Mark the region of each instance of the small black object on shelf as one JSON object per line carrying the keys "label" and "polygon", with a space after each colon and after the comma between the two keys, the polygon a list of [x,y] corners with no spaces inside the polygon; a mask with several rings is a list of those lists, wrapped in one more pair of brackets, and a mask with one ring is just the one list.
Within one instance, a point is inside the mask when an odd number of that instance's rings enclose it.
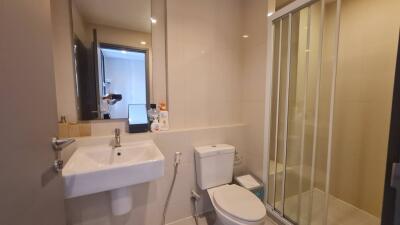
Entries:
{"label": "small black object on shelf", "polygon": [[129,104],[128,107],[128,129],[129,133],[143,133],[148,131],[149,130],[149,126],[147,114],[147,108],[146,104]]}

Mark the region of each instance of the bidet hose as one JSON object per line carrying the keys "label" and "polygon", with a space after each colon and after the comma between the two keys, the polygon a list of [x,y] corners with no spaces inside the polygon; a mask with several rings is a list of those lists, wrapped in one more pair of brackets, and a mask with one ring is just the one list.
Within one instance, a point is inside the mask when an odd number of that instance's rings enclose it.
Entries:
{"label": "bidet hose", "polygon": [[178,167],[179,163],[174,163],[174,173],[172,182],[168,193],[166,201],[164,207],[162,221],[161,225],[165,225],[165,222],[167,210],[171,196],[175,183],[178,170]]}

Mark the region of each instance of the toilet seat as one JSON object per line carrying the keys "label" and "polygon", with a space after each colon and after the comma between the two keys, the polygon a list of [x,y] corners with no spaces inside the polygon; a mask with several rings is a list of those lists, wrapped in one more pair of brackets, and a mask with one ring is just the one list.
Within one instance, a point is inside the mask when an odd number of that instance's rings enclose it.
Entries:
{"label": "toilet seat", "polygon": [[266,210],[262,202],[252,193],[246,189],[237,185],[223,185],[223,186],[216,188],[212,192],[212,199],[215,207],[224,212],[228,216],[232,217],[232,219],[239,221],[246,221],[251,223],[263,220],[266,214]]}

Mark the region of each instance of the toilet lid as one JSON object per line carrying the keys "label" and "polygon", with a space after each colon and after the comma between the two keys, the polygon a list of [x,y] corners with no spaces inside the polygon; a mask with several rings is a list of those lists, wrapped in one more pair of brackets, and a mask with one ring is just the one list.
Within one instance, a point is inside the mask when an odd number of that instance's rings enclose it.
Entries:
{"label": "toilet lid", "polygon": [[215,191],[213,195],[214,200],[218,207],[229,214],[242,220],[249,221],[258,221],[264,218],[266,213],[266,210],[263,204],[254,194],[247,190],[237,185],[227,185],[226,187]]}

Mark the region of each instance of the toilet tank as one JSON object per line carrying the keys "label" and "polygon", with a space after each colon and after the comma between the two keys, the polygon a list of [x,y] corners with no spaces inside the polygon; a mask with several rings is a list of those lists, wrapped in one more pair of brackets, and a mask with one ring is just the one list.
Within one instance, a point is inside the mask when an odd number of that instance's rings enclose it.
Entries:
{"label": "toilet tank", "polygon": [[230,183],[232,181],[234,161],[235,147],[231,145],[225,144],[217,144],[215,145],[210,145],[198,147],[195,147],[195,151],[196,177],[198,186],[203,190],[221,185]]}

